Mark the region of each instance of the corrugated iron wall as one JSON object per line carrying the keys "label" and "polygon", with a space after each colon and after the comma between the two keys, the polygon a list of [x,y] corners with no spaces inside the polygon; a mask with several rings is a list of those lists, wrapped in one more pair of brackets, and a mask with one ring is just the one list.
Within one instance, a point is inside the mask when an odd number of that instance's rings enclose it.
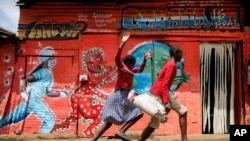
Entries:
{"label": "corrugated iron wall", "polygon": [[[149,2],[141,3],[143,2],[129,2],[121,4],[113,3],[89,3],[91,4],[77,2],[38,2],[26,9],[21,9],[18,32],[19,37],[24,38],[35,38],[34,36],[46,38],[48,36],[56,36],[60,31],[60,36],[69,37],[75,37],[79,32],[102,33],[107,33],[116,32],[123,29],[125,30],[129,29],[138,30],[164,30],[166,33],[169,30],[214,30],[240,30],[243,22],[244,16],[243,8],[240,2],[236,0],[224,1],[217,0],[211,1],[205,0],[203,1],[195,0],[193,1],[169,1],[165,2],[161,1]],[[66,32],[65,31],[67,29],[72,31],[66,35],[61,32]],[[211,26],[211,21],[214,22]],[[86,30],[82,30],[86,27],[87,26]]]}
{"label": "corrugated iron wall", "polygon": [[[56,65],[53,69],[54,77],[54,86],[60,93],[65,94],[65,90],[70,90],[75,86],[79,86],[79,78],[85,78],[89,76],[88,80],[81,85],[80,90],[68,95],[67,94],[62,97],[51,98],[47,96],[43,98],[54,117],[51,121],[55,122],[51,133],[70,133],[90,137],[95,133],[95,128],[100,122],[98,115],[103,104],[109,93],[112,91],[116,77],[116,72],[113,59],[120,41],[120,32],[129,31],[132,35],[122,54],[124,55],[132,53],[136,51],[141,52],[147,45],[155,47],[159,57],[163,51],[169,47],[177,45],[184,49],[185,67],[184,71],[189,73],[191,77],[190,81],[182,85],[176,93],[180,102],[188,107],[189,111],[188,116],[188,133],[193,134],[202,133],[202,114],[201,112],[199,48],[200,42],[239,42],[245,39],[243,22],[245,18],[243,6],[240,1],[234,0],[217,0],[169,1],[162,0],[152,1],[143,1],[137,0],[101,2],[97,1],[85,2],[68,1],[60,2],[59,0],[51,1],[38,1],[31,3],[30,7],[21,8],[18,30],[18,36],[24,41],[21,45],[21,54],[17,55],[15,78],[13,83],[15,92],[9,101],[11,104],[6,111],[5,116],[12,112],[22,102],[22,98],[19,94],[20,78],[33,71],[40,62],[42,51],[47,48],[51,48],[55,51]],[[29,133],[40,132],[43,124],[46,120],[39,118],[33,113],[28,116],[23,118],[22,122],[15,123],[13,120],[6,126],[0,128],[0,133],[10,134],[21,131]],[[178,115],[172,111],[169,115],[169,121],[161,125],[155,134],[179,134]],[[130,129],[133,130],[141,130],[146,126],[145,122],[149,121],[149,116],[145,115],[143,119]],[[240,114],[236,115],[236,123],[243,123],[241,101],[239,101],[236,107]],[[120,128],[115,126],[104,135],[111,135]],[[241,87],[238,86],[236,99],[242,97]],[[148,63],[149,69],[154,69],[150,63]],[[88,105],[92,105],[88,108],[81,108]],[[102,68],[101,72],[97,68]],[[236,72],[241,72],[241,70],[236,70]],[[236,80],[241,80],[239,76]]]}

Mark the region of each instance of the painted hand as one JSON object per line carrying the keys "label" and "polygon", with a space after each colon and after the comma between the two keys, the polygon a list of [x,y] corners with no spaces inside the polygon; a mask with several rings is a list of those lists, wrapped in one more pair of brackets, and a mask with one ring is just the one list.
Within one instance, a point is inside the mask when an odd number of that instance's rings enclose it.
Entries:
{"label": "painted hand", "polygon": [[20,92],[26,92],[26,84],[27,86],[26,81],[25,79],[21,79],[20,82]]}
{"label": "painted hand", "polygon": [[152,56],[152,51],[148,51],[148,52],[144,54],[145,59],[147,60],[151,58]]}

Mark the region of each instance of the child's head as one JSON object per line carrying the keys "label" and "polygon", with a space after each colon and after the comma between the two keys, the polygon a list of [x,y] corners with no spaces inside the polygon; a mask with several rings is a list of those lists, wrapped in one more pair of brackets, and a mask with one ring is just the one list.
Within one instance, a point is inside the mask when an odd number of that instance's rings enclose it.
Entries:
{"label": "child's head", "polygon": [[170,48],[170,56],[174,58],[176,62],[177,61],[180,61],[182,58],[182,49],[181,48],[177,46],[174,46]]}
{"label": "child's head", "polygon": [[124,59],[123,61],[126,66],[131,70],[134,66],[136,62],[136,61],[135,57],[131,55],[127,55]]}

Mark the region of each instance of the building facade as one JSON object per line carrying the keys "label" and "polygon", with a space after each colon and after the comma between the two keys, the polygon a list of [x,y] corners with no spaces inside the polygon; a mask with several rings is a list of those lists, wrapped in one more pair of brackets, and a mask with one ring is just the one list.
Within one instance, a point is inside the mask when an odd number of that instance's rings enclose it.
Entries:
{"label": "building facade", "polygon": [[[147,94],[161,68],[169,57],[169,49],[173,46],[178,46],[182,48],[184,53],[182,62],[178,62],[178,71],[172,89],[178,100],[188,108],[188,134],[199,134],[203,133],[220,134],[228,133],[230,124],[250,124],[250,115],[249,78],[248,65],[250,50],[250,26],[246,6],[249,2],[234,0],[214,0],[170,1],[157,0],[153,1],[125,0],[116,1],[112,0],[103,1],[83,1],[79,0],[71,1],[62,1],[58,0],[48,1],[21,0],[16,4],[20,6],[20,16],[17,35],[21,41],[17,52],[10,54],[5,50],[1,50],[16,61],[8,65],[14,68],[13,75],[8,75],[8,71],[3,71],[1,100],[6,104],[2,106],[0,134],[10,134],[23,132],[28,133],[70,133],[85,137],[90,137],[94,135],[96,130],[101,123],[99,114],[106,99],[113,89],[117,74],[114,58],[123,32],[130,32],[131,36],[124,48],[122,55],[130,54],[136,57],[136,65],[141,64],[143,53],[153,51],[153,58],[147,62],[144,72],[134,77],[133,88],[140,94]],[[154,133],[161,135],[171,135],[180,134],[178,115],[172,110],[168,115],[168,122],[162,124]],[[42,79],[49,76],[50,80],[37,81],[38,87],[31,87],[27,93],[38,93],[41,95],[34,97],[30,97],[21,92],[22,84],[22,78],[31,74],[36,75]],[[134,125],[130,130],[141,130],[145,128],[150,117],[145,114],[143,118]],[[42,69],[41,65],[53,56],[52,66],[47,74],[39,73]],[[120,126],[114,126],[104,134],[112,135],[118,130]],[[4,84],[7,80],[11,85]],[[46,90],[41,89],[46,86]],[[80,88],[74,91],[76,87]]]}

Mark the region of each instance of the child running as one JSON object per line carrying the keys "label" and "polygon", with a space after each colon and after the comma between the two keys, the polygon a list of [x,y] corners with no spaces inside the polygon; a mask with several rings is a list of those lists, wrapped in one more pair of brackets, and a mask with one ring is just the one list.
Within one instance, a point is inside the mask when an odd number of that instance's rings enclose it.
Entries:
{"label": "child running", "polygon": [[119,125],[125,123],[123,127],[115,134],[115,136],[121,139],[126,141],[130,141],[130,140],[125,133],[130,127],[140,119],[143,115],[142,111],[138,108],[132,103],[128,100],[128,94],[132,87],[133,77],[134,79],[134,73],[138,73],[143,72],[144,68],[145,68],[146,62],[151,56],[150,52],[144,54],[144,59],[142,63],[138,68],[136,67],[134,68],[136,61],[135,57],[131,55],[127,55],[122,62],[121,58],[121,54],[124,46],[130,35],[127,31],[126,33],[124,33],[122,37],[122,41],[115,57],[115,62],[118,68],[118,77],[117,81],[115,85],[115,89],[112,93],[107,99],[101,112],[100,116],[103,122],[104,122],[97,132],[90,141],[97,141],[99,137],[101,137],[104,132],[111,127],[112,124]]}
{"label": "child running", "polygon": [[[175,46],[170,48],[170,54],[171,58],[166,62],[159,74],[155,82],[151,88],[150,91],[150,96],[151,96],[161,103],[166,106],[166,110],[172,109],[178,113],[180,118],[179,117],[179,122],[180,124],[182,141],[187,141],[187,108],[183,105],[181,104],[173,98],[170,97],[169,92],[171,86],[174,79],[176,75],[177,68],[176,63],[182,59],[182,53],[183,55],[182,49],[177,46]],[[159,128],[160,122],[160,117],[152,116],[151,115],[151,119],[148,125],[143,131],[141,135],[139,137],[137,141],[144,141],[153,133],[155,129]],[[153,105],[151,106],[155,106],[157,105]]]}

